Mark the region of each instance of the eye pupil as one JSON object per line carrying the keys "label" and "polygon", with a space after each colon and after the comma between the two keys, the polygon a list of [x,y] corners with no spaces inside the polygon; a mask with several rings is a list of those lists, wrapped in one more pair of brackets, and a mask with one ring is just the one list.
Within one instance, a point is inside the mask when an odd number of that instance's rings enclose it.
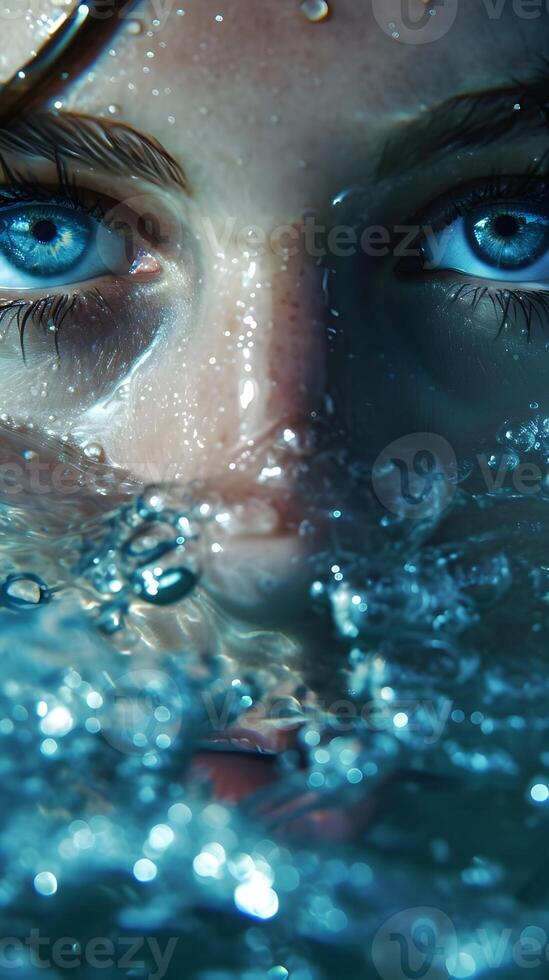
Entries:
{"label": "eye pupil", "polygon": [[496,216],[493,222],[493,228],[496,235],[502,238],[512,238],[516,236],[520,227],[518,219],[513,214],[501,214]]}
{"label": "eye pupil", "polygon": [[57,227],[53,221],[45,219],[35,222],[32,228],[32,235],[39,243],[48,243],[54,240],[58,233]]}

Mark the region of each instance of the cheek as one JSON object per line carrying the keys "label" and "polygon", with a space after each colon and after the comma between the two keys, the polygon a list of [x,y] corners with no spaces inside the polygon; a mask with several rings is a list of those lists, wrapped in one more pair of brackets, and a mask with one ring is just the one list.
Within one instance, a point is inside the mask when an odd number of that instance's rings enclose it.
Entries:
{"label": "cheek", "polygon": [[143,359],[124,386],[125,398],[110,399],[100,410],[94,409],[81,426],[102,443],[108,461],[129,471],[140,481],[173,480],[221,480],[259,472],[282,427],[302,424],[318,406],[324,386],[324,341],[318,270],[311,270],[299,256],[286,262],[274,255],[255,261],[232,258],[217,259],[206,274],[203,289],[204,298],[191,312],[191,322],[172,326],[164,343]]}

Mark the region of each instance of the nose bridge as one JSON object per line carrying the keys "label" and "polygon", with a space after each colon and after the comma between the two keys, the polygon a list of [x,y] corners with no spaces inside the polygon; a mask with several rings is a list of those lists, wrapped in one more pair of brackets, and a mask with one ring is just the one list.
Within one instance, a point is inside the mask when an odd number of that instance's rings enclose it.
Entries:
{"label": "nose bridge", "polygon": [[240,271],[238,311],[236,322],[238,332],[238,397],[241,437],[251,439],[259,432],[276,424],[301,423],[317,408],[323,392],[325,375],[324,362],[325,351],[323,313],[322,271],[305,252],[299,237],[298,226],[286,225],[288,237],[283,247],[278,232],[260,254],[245,256]]}
{"label": "nose bridge", "polygon": [[[225,497],[242,508],[241,516],[221,539],[216,527],[219,558],[209,556],[203,581],[208,592],[242,618],[257,621],[264,615],[269,622],[300,615],[309,602],[309,554],[318,544],[321,535],[307,536],[297,533],[307,509],[295,462],[309,452],[305,426],[320,402],[324,386],[324,342],[322,272],[294,238],[295,246],[286,250],[270,247],[235,262],[233,292],[238,291],[237,312],[230,312],[225,332],[233,331],[236,371],[232,381],[237,387],[237,438],[239,465],[231,478],[217,481]],[[236,579],[238,588],[228,584]]]}

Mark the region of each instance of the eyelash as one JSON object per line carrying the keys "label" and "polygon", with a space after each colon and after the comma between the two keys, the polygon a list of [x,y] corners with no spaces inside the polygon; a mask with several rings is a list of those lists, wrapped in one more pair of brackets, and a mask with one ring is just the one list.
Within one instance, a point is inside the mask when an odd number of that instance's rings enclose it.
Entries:
{"label": "eyelash", "polygon": [[56,156],[55,163],[57,178],[56,188],[51,190],[38,182],[27,178],[22,173],[11,169],[4,158],[0,153],[0,167],[4,177],[4,184],[0,188],[0,215],[2,208],[20,204],[38,203],[43,204],[60,204],[71,206],[98,221],[105,221],[106,210],[99,196],[92,196],[79,185],[76,176],[71,179],[64,163],[60,156]]}
{"label": "eyelash", "polygon": [[19,333],[20,347],[24,364],[27,364],[25,349],[25,332],[29,323],[37,330],[42,330],[45,336],[51,332],[56,356],[60,359],[59,340],[60,331],[64,322],[71,314],[75,314],[78,308],[89,303],[95,305],[102,314],[113,317],[113,311],[98,288],[94,287],[81,293],[66,293],[49,295],[30,302],[18,299],[11,301],[0,307],[0,327],[11,314],[7,329],[15,322]]}
{"label": "eyelash", "polygon": [[[465,196],[458,194],[459,188],[446,195],[444,211],[433,225],[435,230],[440,230],[460,217],[464,217],[476,208],[493,203],[527,201],[531,204],[543,204],[547,202],[549,187],[547,180],[547,169],[549,165],[549,150],[540,160],[530,166],[521,174],[508,176],[495,171],[481,184],[471,187]],[[424,220],[424,224],[430,223]]]}
{"label": "eyelash", "polygon": [[[466,195],[460,194],[458,189],[445,195],[443,212],[439,210],[435,221],[429,221],[429,216],[424,215],[419,223],[424,226],[431,225],[434,231],[440,231],[459,218],[467,215],[476,208],[492,203],[527,201],[531,204],[547,204],[549,185],[547,181],[547,169],[549,162],[549,150],[539,160],[528,166],[522,174],[507,177],[495,171],[481,184],[470,188]],[[497,324],[496,340],[501,338],[507,325],[526,331],[527,343],[531,341],[533,323],[536,318],[543,331],[549,326],[549,290],[522,290],[518,288],[492,289],[488,285],[482,286],[460,280],[449,285],[447,294],[449,302],[453,303],[460,299],[464,300],[470,297],[470,304],[473,315],[483,299],[488,299],[492,305]],[[436,204],[429,209],[432,215]]]}
{"label": "eyelash", "polygon": [[542,330],[547,329],[549,321],[549,291],[545,290],[533,291],[524,291],[516,289],[498,289],[491,291],[489,286],[476,286],[471,283],[451,283],[447,295],[451,304],[461,298],[466,299],[471,296],[471,309],[473,314],[482,300],[487,298],[491,301],[495,317],[499,319],[497,330],[494,340],[500,339],[508,323],[519,330],[519,319],[522,315],[523,320],[520,329],[525,329],[527,342],[531,342],[532,328],[534,319],[536,317]]}

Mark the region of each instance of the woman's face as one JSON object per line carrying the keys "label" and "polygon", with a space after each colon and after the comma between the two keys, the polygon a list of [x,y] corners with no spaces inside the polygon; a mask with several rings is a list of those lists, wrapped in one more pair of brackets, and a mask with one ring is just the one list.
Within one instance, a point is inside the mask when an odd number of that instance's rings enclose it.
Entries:
{"label": "woman's face", "polygon": [[[549,230],[545,176],[547,143],[543,59],[549,43],[542,10],[464,0],[426,7],[418,0],[388,12],[379,2],[333,0],[329,18],[316,22],[301,11],[299,0],[242,0],[212,4],[192,0],[179,9],[152,2],[122,16],[120,27],[90,67],[72,69],[36,117],[3,132],[0,144],[7,182],[17,175],[1,232],[0,299],[3,309],[0,355],[0,409],[6,424],[33,428],[127,472],[139,482],[201,480],[220,493],[246,499],[260,483],[272,508],[261,529],[280,538],[266,560],[285,575],[306,546],[302,534],[281,529],[281,513],[298,529],[301,503],[281,464],[297,443],[307,458],[312,423],[332,445],[348,445],[357,457],[374,456],[393,440],[419,431],[442,435],[459,457],[493,445],[499,424],[511,417],[526,417],[531,403],[546,404]],[[6,76],[36,43],[37,25],[14,19]]]}
{"label": "woman's face", "polygon": [[[406,870],[415,863],[433,877],[436,902],[451,894],[477,921],[530,922],[530,898],[542,893],[535,840],[545,832],[548,588],[541,502],[524,493],[488,493],[524,454],[549,462],[549,0],[169,0],[142,2],[121,14],[97,0],[94,13],[113,31],[78,61],[72,53],[28,111],[0,127],[0,526],[15,529],[1,555],[0,607],[24,608],[12,633],[9,619],[0,734],[26,789],[20,806],[4,808],[28,836],[5,894],[69,864],[80,888],[95,865],[76,863],[76,841],[95,807],[103,812],[90,854],[148,891],[147,928],[191,922],[196,955],[211,955],[207,942],[195,943],[202,908],[234,872],[236,908],[259,919],[275,917],[280,888],[284,961],[295,932],[340,966],[349,896],[349,927],[362,965],[378,911],[413,904],[430,890]],[[276,878],[259,853],[290,864],[290,852],[274,846],[292,826],[308,847],[314,835],[364,841],[371,868],[392,861],[396,876],[381,875],[362,862],[346,867],[332,848]],[[9,46],[1,40],[0,75],[7,79],[37,51],[50,26],[48,8],[39,17],[9,16]],[[170,850],[179,775],[192,805],[188,887]],[[225,822],[224,810],[209,807],[202,824],[191,795],[246,801],[258,849]],[[264,953],[268,933],[247,927],[245,954],[257,974],[314,976]],[[4,462],[26,464],[34,497],[6,501]],[[140,924],[112,885],[117,921]],[[80,476],[47,494],[71,461]],[[88,739],[105,736],[104,757]],[[85,773],[73,791],[67,773]]]}

